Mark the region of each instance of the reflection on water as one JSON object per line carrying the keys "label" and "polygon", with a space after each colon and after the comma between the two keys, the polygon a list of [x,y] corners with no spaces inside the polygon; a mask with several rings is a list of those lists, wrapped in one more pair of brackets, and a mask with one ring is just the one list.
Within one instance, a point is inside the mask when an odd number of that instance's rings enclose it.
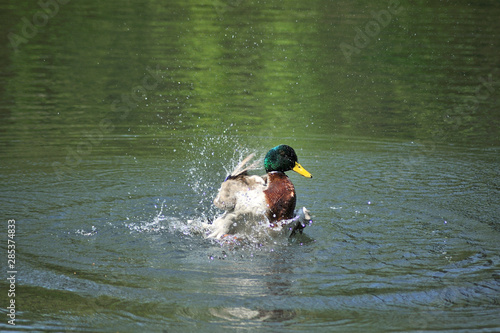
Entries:
{"label": "reflection on water", "polygon": [[[0,4],[0,25],[5,47],[0,49],[0,154],[1,208],[5,219],[16,219],[17,310],[17,330],[218,332],[222,330],[296,331],[494,331],[499,329],[499,187],[498,46],[496,34],[500,7],[495,3],[390,1],[383,3],[318,0],[313,2],[241,1],[200,2],[160,1],[117,3],[92,1],[69,2],[44,10],[36,3]],[[314,178],[312,182],[290,175],[297,189],[298,205],[310,208],[315,222],[294,240],[276,239],[266,243],[224,244],[205,239],[198,226],[221,213],[211,204],[220,183],[243,156],[255,151],[258,155],[281,143],[293,146]],[[25,39],[12,47],[13,34]],[[1,320],[1,329],[12,328]],[[8,290],[3,278],[0,289]]]}
{"label": "reflection on water", "polygon": [[[150,138],[148,148],[163,147],[177,150],[181,136],[195,132],[210,135],[220,134],[221,129],[232,128],[230,133],[257,136],[307,136],[324,134],[411,139],[430,143],[455,142],[498,145],[498,118],[495,113],[498,75],[494,33],[497,23],[493,13],[498,6],[477,5],[472,10],[466,2],[449,5],[399,3],[398,9],[379,4],[354,5],[346,2],[317,1],[312,4],[278,7],[270,3],[240,2],[222,11],[199,3],[182,4],[174,1],[167,4],[132,3],[118,10],[114,4],[68,3],[48,22],[45,30],[21,46],[18,52],[3,53],[2,125],[3,141],[15,137],[7,152],[13,155],[27,149],[28,156],[44,154],[63,157],[56,160],[60,163],[103,150],[125,154],[138,136]],[[354,45],[360,31],[370,30],[381,14],[390,10],[394,12],[377,34],[347,61],[342,51],[342,45]],[[22,18],[32,15],[30,9],[8,8],[17,17],[5,15],[12,31],[22,32]],[[65,19],[69,14],[78,24]]]}

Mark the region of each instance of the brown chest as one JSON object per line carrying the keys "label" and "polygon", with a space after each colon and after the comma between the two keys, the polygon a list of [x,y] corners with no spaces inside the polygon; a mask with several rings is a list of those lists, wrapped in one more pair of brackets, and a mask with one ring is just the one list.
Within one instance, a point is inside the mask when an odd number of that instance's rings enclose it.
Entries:
{"label": "brown chest", "polygon": [[282,172],[270,172],[268,175],[268,187],[264,192],[269,209],[267,218],[272,222],[280,221],[280,220],[293,218],[296,202],[296,195],[294,187],[292,183],[286,174]]}

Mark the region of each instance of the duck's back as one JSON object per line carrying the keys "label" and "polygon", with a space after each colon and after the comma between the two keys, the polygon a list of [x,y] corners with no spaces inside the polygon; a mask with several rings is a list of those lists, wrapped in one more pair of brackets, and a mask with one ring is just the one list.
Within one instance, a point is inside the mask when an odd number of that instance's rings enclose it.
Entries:
{"label": "duck's back", "polygon": [[252,206],[265,204],[263,193],[266,187],[266,182],[264,178],[257,176],[250,176],[246,174],[243,174],[236,177],[230,177],[222,183],[217,196],[214,200],[215,206],[226,211],[241,210],[245,210],[245,206],[250,205]]}

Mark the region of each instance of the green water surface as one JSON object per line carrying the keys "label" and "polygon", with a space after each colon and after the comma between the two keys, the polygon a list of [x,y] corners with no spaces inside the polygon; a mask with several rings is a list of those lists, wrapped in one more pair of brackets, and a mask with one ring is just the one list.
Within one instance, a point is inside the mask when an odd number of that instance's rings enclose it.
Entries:
{"label": "green water surface", "polygon": [[[2,222],[0,302],[0,329],[24,331],[183,332],[257,331],[270,332],[451,331],[492,332],[500,330],[500,246],[500,160],[499,156],[500,4],[496,1],[240,1],[85,1],[49,0],[0,3],[0,207]],[[290,174],[297,190],[298,205],[310,208],[315,222],[296,240],[277,239],[271,243],[227,246],[205,239],[196,227],[222,213],[211,205],[221,181],[245,154],[255,151],[260,158],[272,147],[285,142],[296,149],[301,164],[314,175],[313,180]],[[8,220],[16,220],[16,296],[8,296]],[[8,324],[10,299],[16,302],[16,326]]]}

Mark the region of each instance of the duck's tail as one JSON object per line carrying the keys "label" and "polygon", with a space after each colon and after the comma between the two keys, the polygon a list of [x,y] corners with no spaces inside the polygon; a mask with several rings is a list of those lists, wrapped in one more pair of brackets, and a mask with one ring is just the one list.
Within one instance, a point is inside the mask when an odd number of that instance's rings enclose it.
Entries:
{"label": "duck's tail", "polygon": [[249,155],[241,161],[231,173],[227,176],[226,180],[238,177],[240,175],[244,174],[248,171],[250,170],[254,170],[259,168],[259,162],[255,161],[251,164],[247,166],[245,166],[255,155],[255,153],[252,153]]}

